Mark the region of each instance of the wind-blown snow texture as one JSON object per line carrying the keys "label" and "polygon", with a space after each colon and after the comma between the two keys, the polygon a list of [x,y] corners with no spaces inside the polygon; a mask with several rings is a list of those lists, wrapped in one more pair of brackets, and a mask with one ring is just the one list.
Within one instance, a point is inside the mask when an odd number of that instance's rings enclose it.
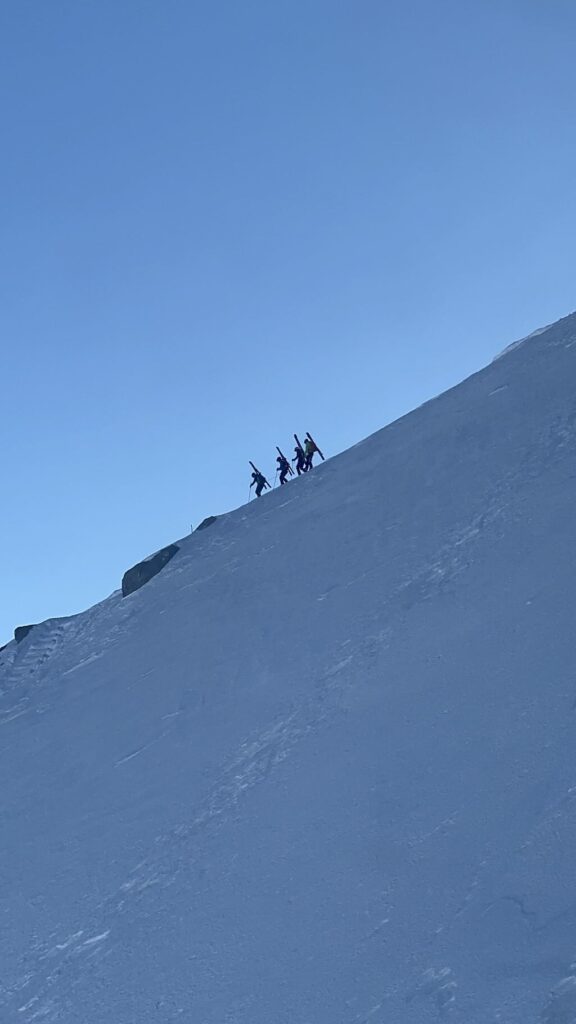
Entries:
{"label": "wind-blown snow texture", "polygon": [[123,601],[118,593],[82,615],[46,623],[0,655],[1,833],[0,1021],[5,1024],[419,1024],[447,1019],[458,1024],[573,1024],[576,1013],[576,719],[574,604],[576,436],[576,319],[575,315],[532,337],[466,382],[286,487],[218,520],[208,531],[185,538],[175,559],[147,586]]}

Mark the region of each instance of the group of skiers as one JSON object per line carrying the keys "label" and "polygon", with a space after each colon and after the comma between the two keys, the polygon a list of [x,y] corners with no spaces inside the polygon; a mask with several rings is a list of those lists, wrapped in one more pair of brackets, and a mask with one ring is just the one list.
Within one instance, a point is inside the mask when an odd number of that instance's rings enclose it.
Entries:
{"label": "group of skiers", "polygon": [[[317,452],[324,461],[324,456],[308,432],[303,446],[296,434],[294,436],[296,443],[294,450],[295,454],[291,462],[295,464],[296,473],[298,476],[309,471],[313,468],[313,457]],[[292,466],[281,450],[277,447],[278,455],[276,462],[280,485],[287,483],[289,476],[295,475]],[[265,477],[251,461],[252,471],[252,481],[250,485],[250,491],[254,486],[256,496],[260,497],[264,489],[272,487]]]}

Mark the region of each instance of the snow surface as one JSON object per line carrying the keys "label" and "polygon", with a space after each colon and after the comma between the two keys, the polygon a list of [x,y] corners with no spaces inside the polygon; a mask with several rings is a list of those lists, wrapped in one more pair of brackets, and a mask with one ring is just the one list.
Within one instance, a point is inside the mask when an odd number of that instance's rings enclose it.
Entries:
{"label": "snow surface", "polygon": [[[510,344],[501,352],[494,357],[495,360],[499,359],[510,352],[514,349],[522,345],[527,341],[541,334],[548,332],[552,327],[557,328],[562,321],[560,321],[555,324],[545,326],[538,329],[526,336]],[[572,319],[572,315],[563,319],[568,322]]]}
{"label": "snow surface", "polygon": [[151,583],[124,600],[118,593],[80,616],[46,622],[0,654],[0,1022],[6,1024],[424,1024],[446,1020],[461,1024],[572,1024],[576,1019],[576,690],[574,610],[576,435],[576,316],[529,340],[451,391],[297,480],[182,540],[180,552]]}

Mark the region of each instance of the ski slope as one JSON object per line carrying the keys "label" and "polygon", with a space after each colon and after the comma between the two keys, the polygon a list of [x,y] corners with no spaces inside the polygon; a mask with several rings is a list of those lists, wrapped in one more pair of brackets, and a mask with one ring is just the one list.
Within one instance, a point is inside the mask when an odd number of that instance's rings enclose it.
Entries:
{"label": "ski slope", "polygon": [[404,1024],[573,1024],[576,1018],[576,688],[574,618],[576,435],[576,314],[528,339],[464,383],[302,477],[179,541],[180,551],[159,575],[125,600],[117,593],[80,616],[46,622],[0,654],[0,908],[0,1021],[4,1024]]}

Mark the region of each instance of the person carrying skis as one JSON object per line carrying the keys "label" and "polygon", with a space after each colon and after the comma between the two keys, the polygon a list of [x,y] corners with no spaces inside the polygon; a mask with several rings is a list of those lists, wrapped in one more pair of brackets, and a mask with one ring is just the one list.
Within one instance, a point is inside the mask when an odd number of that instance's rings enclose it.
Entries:
{"label": "person carrying skis", "polygon": [[263,474],[255,470],[252,474],[252,482],[250,485],[250,491],[254,485],[255,487],[255,492],[257,497],[260,497],[265,486],[267,482]]}
{"label": "person carrying skis", "polygon": [[304,451],[301,446],[297,443],[294,449],[295,453],[295,457],[291,461],[296,463],[296,470],[298,475],[301,475],[301,473],[305,473],[307,469],[305,455]]}
{"label": "person carrying skis", "polygon": [[314,455],[318,450],[316,444],[311,438],[307,437],[304,443],[305,455],[305,470],[306,472],[313,468],[312,460]]}
{"label": "person carrying skis", "polygon": [[284,485],[287,481],[287,477],[290,470],[290,465],[287,459],[283,455],[279,455],[276,460],[278,465],[279,479],[280,485]]}

